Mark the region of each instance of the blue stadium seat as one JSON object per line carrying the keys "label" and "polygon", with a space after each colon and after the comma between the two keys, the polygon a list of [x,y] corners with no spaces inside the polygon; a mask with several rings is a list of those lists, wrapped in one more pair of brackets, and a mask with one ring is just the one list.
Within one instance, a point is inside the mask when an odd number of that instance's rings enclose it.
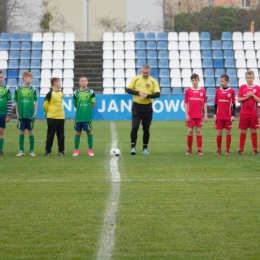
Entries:
{"label": "blue stadium seat", "polygon": [[9,60],[13,59],[17,59],[15,60],[19,59],[19,52],[17,51],[10,51],[9,54]]}
{"label": "blue stadium seat", "polygon": [[236,69],[235,69],[230,68],[226,70],[226,74],[230,77],[237,77],[237,73]]}
{"label": "blue stadium seat", "polygon": [[156,50],[156,42],[154,41],[147,41],[146,44],[146,50]]}
{"label": "blue stadium seat", "polygon": [[20,54],[20,59],[25,59],[29,60],[30,58],[30,52],[28,51],[21,51]]}
{"label": "blue stadium seat", "polygon": [[32,42],[32,50],[42,50],[42,43],[40,42]]}
{"label": "blue stadium seat", "polygon": [[38,78],[33,78],[31,85],[36,88],[39,88],[40,87],[40,83]]}
{"label": "blue stadium seat", "polygon": [[20,69],[19,72],[19,78],[21,79],[23,75],[24,72],[29,71],[26,69]]}
{"label": "blue stadium seat", "polygon": [[151,68],[157,68],[158,66],[157,64],[157,60],[153,59],[149,59],[147,62],[148,66],[149,64]]}
{"label": "blue stadium seat", "polygon": [[136,71],[136,75],[140,75],[141,73],[141,68],[138,68]]}
{"label": "blue stadium seat", "polygon": [[220,78],[221,75],[225,74],[225,70],[223,68],[219,68],[215,70],[215,76],[216,78]]}
{"label": "blue stadium seat", "polygon": [[10,50],[20,50],[20,42],[11,42],[10,45]]}
{"label": "blue stadium seat", "polygon": [[31,50],[31,43],[29,42],[22,42],[21,45],[21,50]]}
{"label": "blue stadium seat", "polygon": [[21,39],[21,41],[25,41],[30,42],[32,41],[32,37],[30,33],[23,33]]}
{"label": "blue stadium seat", "polygon": [[206,96],[215,95],[216,89],[214,88],[208,87],[206,90]]}
{"label": "blue stadium seat", "polygon": [[158,59],[168,59],[169,58],[168,55],[168,51],[159,51],[158,54]]}
{"label": "blue stadium seat", "polygon": [[163,32],[159,32],[157,35],[157,40],[160,41],[167,41],[168,39],[167,33]]}
{"label": "blue stadium seat", "polygon": [[136,59],[146,59],[146,52],[142,50],[138,50],[137,52],[136,50]]}
{"label": "blue stadium seat", "polygon": [[3,69],[1,69],[3,73],[5,79],[6,77],[7,79],[7,70]]}
{"label": "blue stadium seat", "polygon": [[18,69],[18,60],[9,60],[8,64],[8,68],[11,69]]}
{"label": "blue stadium seat", "polygon": [[169,68],[169,64],[168,59],[159,59],[158,62],[158,68],[160,69],[165,68]]}
{"label": "blue stadium seat", "polygon": [[140,59],[136,60],[136,68],[140,68],[144,65],[146,64],[146,60],[144,59]]}
{"label": "blue stadium seat", "polygon": [[0,51],[9,50],[9,42],[0,42]]}
{"label": "blue stadium seat", "polygon": [[16,69],[9,69],[7,73],[7,78],[13,79],[17,79],[18,77],[18,70]]}
{"label": "blue stadium seat", "polygon": [[29,69],[30,68],[30,64],[29,60],[20,60],[20,63],[19,68],[22,69]]}
{"label": "blue stadium seat", "polygon": [[146,35],[146,41],[156,41],[156,36],[154,32],[148,32]]}
{"label": "blue stadium seat", "polygon": [[224,41],[232,41],[232,36],[231,32],[222,32],[221,40]]}
{"label": "blue stadium seat", "polygon": [[205,69],[204,72],[204,77],[206,78],[210,78],[208,77],[214,78],[215,77],[214,72],[214,70],[210,68],[209,69]]}
{"label": "blue stadium seat", "polygon": [[224,50],[224,53],[223,58],[226,59],[230,59],[228,58],[234,59],[234,54],[233,50]]}
{"label": "blue stadium seat", "polygon": [[10,37],[9,33],[1,33],[1,41],[5,42],[9,42],[10,41]]}
{"label": "blue stadium seat", "polygon": [[208,88],[209,87],[215,87],[216,86],[215,82],[215,78],[211,78],[213,77],[209,78],[205,78],[204,82],[204,86]]}
{"label": "blue stadium seat", "polygon": [[151,69],[151,75],[150,73],[151,77],[158,78],[159,76],[159,74],[158,69],[154,68]]}
{"label": "blue stadium seat", "polygon": [[[41,78],[41,73],[39,69],[32,69],[31,72],[33,76],[33,78],[37,79]],[[19,76],[20,78],[20,73]]]}
{"label": "blue stadium seat", "polygon": [[22,78],[19,78],[18,81],[18,86],[20,86],[24,83],[23,82]]}
{"label": "blue stadium seat", "polygon": [[41,51],[32,51],[31,54],[31,59],[41,59],[42,58],[42,54]]}
{"label": "blue stadium seat", "polygon": [[213,68],[213,64],[211,59],[203,59],[202,63],[202,67],[205,68]]}
{"label": "blue stadium seat", "polygon": [[214,68],[224,68],[224,64],[223,59],[215,59],[214,58],[213,63]]}
{"label": "blue stadium seat", "polygon": [[235,68],[235,63],[234,59],[225,59],[225,65],[224,63],[225,68]]}
{"label": "blue stadium seat", "polygon": [[200,35],[200,41],[210,41],[211,37],[210,38],[210,33],[208,32],[201,32]]}
{"label": "blue stadium seat", "polygon": [[223,56],[222,51],[218,50],[214,50],[213,53],[213,59],[223,59]]}
{"label": "blue stadium seat", "polygon": [[155,51],[149,50],[151,51],[147,51],[147,59],[157,59],[157,52]]}
{"label": "blue stadium seat", "polygon": [[163,88],[168,87],[166,88],[170,88],[171,85],[170,78],[165,77],[160,79],[160,82],[159,86]]}
{"label": "blue stadium seat", "polygon": [[183,94],[183,91],[181,87],[176,87],[172,88],[172,94]]}
{"label": "blue stadium seat", "polygon": [[222,49],[225,50],[233,50],[232,42],[230,41],[223,41],[222,44]]}
{"label": "blue stadium seat", "polygon": [[238,94],[238,92],[239,88],[233,88],[235,92],[236,97]]}
{"label": "blue stadium seat", "polygon": [[222,49],[221,45],[221,41],[213,41],[211,42],[212,44],[212,50],[221,50]]}
{"label": "blue stadium seat", "polygon": [[171,88],[169,87],[163,87],[159,90],[161,90],[160,93],[163,94],[171,94]]}
{"label": "blue stadium seat", "polygon": [[135,45],[135,49],[138,50],[145,50],[145,42],[143,41],[136,41]]}
{"label": "blue stadium seat", "polygon": [[230,77],[229,80],[229,84],[227,84],[231,87],[238,87],[238,81],[236,77]]}
{"label": "blue stadium seat", "polygon": [[168,50],[168,45],[166,41],[158,41],[157,44],[157,50]]}
{"label": "blue stadium seat", "polygon": [[13,87],[17,87],[18,86],[17,83],[17,79],[7,79],[7,86],[11,88]]}
{"label": "blue stadium seat", "polygon": [[135,40],[138,41],[144,41],[145,40],[145,36],[143,32],[139,32],[135,33]]}
{"label": "blue stadium seat", "polygon": [[31,68],[34,69],[40,69],[41,67],[41,61],[39,60],[31,60]]}
{"label": "blue stadium seat", "polygon": [[202,51],[202,59],[212,59],[212,52],[207,50],[203,50],[205,51]]}
{"label": "blue stadium seat", "polygon": [[201,50],[211,50],[211,48],[210,41],[202,41],[201,44]]}
{"label": "blue stadium seat", "polygon": [[166,77],[167,78],[171,77],[170,76],[169,69],[160,69],[159,73],[159,77],[162,78]]}
{"label": "blue stadium seat", "polygon": [[16,41],[20,42],[21,41],[21,37],[19,33],[12,33],[11,36],[11,41]]}

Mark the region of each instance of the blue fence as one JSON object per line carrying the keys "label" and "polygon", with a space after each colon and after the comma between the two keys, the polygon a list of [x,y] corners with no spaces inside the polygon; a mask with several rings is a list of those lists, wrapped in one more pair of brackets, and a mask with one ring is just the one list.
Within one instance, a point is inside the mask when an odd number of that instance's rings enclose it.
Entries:
{"label": "blue fence", "polygon": [[[93,116],[95,120],[131,120],[132,95],[110,95],[96,94],[96,104],[95,108],[93,112]],[[153,112],[154,110],[153,119],[156,120],[184,120],[185,118],[184,108],[183,95],[161,95],[161,98],[154,99],[153,106]],[[64,107],[66,119],[73,119],[75,114],[75,110],[73,106],[73,97],[64,97]],[[43,111],[43,97],[38,97],[39,107],[37,117],[39,119],[45,118],[45,115]]]}

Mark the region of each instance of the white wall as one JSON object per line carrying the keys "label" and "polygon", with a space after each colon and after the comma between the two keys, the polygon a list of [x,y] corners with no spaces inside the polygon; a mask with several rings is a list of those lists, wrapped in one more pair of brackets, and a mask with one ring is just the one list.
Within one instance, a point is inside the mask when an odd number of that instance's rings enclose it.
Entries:
{"label": "white wall", "polygon": [[132,24],[144,22],[142,23],[146,24],[150,24],[142,31],[151,31],[153,30],[158,31],[162,31],[163,29],[163,0],[125,0],[126,2],[126,18],[127,24]]}

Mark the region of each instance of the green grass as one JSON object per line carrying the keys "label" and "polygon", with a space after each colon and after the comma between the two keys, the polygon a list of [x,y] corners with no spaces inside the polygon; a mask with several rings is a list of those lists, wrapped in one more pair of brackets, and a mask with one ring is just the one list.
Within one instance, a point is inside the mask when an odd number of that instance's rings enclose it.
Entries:
{"label": "green grass", "polygon": [[[213,156],[216,149],[215,140],[216,132],[211,121],[203,127],[203,146],[204,156],[195,155],[185,156],[186,146],[186,128],[183,122],[153,122],[151,129],[151,138],[149,148],[150,156],[141,155],[141,146],[142,132],[140,127],[136,156],[130,156],[130,132],[131,122],[115,122],[121,156],[118,161],[121,178],[119,203],[118,207],[113,260],[129,259],[260,259],[260,220],[259,216],[260,180],[259,172],[260,158],[252,155],[251,143],[248,133],[244,156],[237,156],[239,134],[236,121],[233,128],[231,156]],[[88,157],[86,153],[87,148],[86,135],[82,135],[80,148],[81,152],[80,157],[72,158],[74,134],[72,121],[66,121],[66,157],[58,157],[56,140],[51,157],[44,157],[46,122],[40,121],[35,123],[36,157],[29,157],[27,152],[25,157],[17,158],[19,133],[13,121],[7,125],[4,150],[7,156],[0,158],[0,259],[95,259],[98,251],[104,216],[111,187],[109,165],[110,160],[109,153],[111,143],[110,122],[94,122],[94,157]],[[29,146],[28,135],[26,135],[25,149]]]}

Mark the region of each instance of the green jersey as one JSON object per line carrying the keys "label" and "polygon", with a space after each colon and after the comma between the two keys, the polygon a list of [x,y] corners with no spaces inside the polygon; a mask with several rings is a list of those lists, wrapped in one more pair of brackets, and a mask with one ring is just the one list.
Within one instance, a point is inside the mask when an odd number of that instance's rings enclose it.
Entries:
{"label": "green jersey", "polygon": [[11,100],[11,94],[9,88],[3,85],[4,86],[0,86],[0,115],[6,115],[7,113],[8,105],[8,101]]}
{"label": "green jersey", "polygon": [[92,103],[95,103],[96,100],[94,91],[90,89],[85,89],[87,90],[82,91],[79,89],[75,91],[74,92],[74,97],[73,102],[74,100],[74,105],[76,109],[75,121],[78,122],[88,122],[92,121]]}
{"label": "green jersey", "polygon": [[33,119],[32,118],[32,117],[34,114],[34,103],[37,99],[36,91],[35,91],[34,87],[30,86],[26,87],[20,86],[19,85],[16,89],[14,97],[14,99],[17,103],[18,108],[18,112],[19,118]]}

